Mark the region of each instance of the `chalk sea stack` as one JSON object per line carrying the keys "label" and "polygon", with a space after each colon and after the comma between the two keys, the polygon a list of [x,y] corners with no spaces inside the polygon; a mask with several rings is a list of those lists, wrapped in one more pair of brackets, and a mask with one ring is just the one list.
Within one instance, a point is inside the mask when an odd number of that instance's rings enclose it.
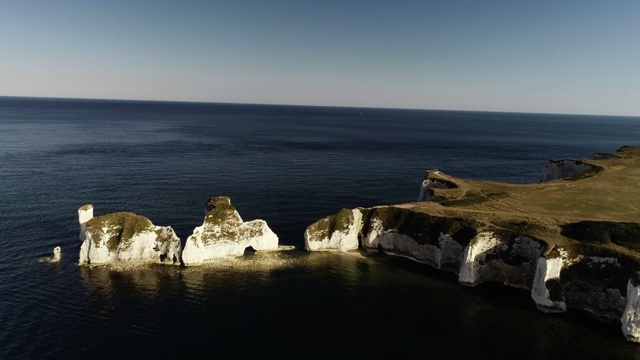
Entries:
{"label": "chalk sea stack", "polygon": [[81,207],[78,212],[81,231],[80,238],[82,242],[79,259],[79,264],[92,264],[90,265],[121,263],[154,263],[180,265],[180,241],[171,227],[167,226],[156,226],[146,217],[129,212],[119,212],[93,217],[93,206],[88,204]]}
{"label": "chalk sea stack", "polygon": [[225,196],[211,197],[206,204],[204,221],[202,225],[195,228],[192,234],[186,241],[182,256],[183,263],[187,266],[197,265],[229,257],[242,256],[247,249],[252,249],[256,251],[278,250],[278,237],[268,226],[264,220],[255,220],[244,222],[235,208],[231,205],[230,198]]}

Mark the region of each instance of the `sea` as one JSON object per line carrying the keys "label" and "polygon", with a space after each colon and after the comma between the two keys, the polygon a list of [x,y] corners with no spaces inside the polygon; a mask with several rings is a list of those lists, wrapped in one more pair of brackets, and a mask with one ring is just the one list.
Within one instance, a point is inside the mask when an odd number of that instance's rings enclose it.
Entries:
{"label": "sea", "polygon": [[[422,178],[433,168],[458,177],[520,183],[536,183],[549,159],[580,158],[640,143],[640,117],[625,117],[428,110],[100,100],[0,97],[0,359],[268,359],[640,359],[640,345],[625,341],[618,324],[602,323],[577,309],[551,316],[538,312],[527,291],[490,283],[471,288],[459,285],[455,274],[438,272],[423,264],[364,253],[309,253],[304,250],[304,230],[309,224],[340,209],[417,201]],[[291,250],[252,254],[201,267],[155,266],[78,266],[80,242],[77,209],[84,204],[93,203],[95,215],[127,210],[148,217],[157,225],[172,226],[183,243],[195,227],[202,224],[207,199],[227,195],[244,220],[263,219]],[[56,245],[63,249],[60,263],[46,262]]]}

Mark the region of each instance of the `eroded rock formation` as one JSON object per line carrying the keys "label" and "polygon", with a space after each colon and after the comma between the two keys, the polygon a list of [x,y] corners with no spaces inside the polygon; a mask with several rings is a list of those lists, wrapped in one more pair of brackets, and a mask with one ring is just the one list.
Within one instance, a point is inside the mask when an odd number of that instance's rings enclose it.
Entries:
{"label": "eroded rock formation", "polygon": [[637,270],[637,262],[596,247],[580,246],[555,247],[549,251],[545,242],[532,237],[505,230],[493,231],[479,231],[473,227],[481,224],[459,218],[440,218],[398,207],[388,206],[371,208],[343,209],[337,214],[326,217],[309,226],[305,234],[305,248],[310,251],[347,251],[359,248],[368,251],[379,251],[391,256],[400,256],[444,270],[457,273],[460,284],[472,286],[486,282],[500,282],[513,287],[529,290],[536,305],[542,312],[565,312],[568,307],[586,311],[603,320],[614,321],[621,319],[625,336],[634,341],[640,341],[640,287],[631,284],[627,286],[627,281]]}
{"label": "eroded rock formation", "polygon": [[182,256],[183,264],[189,266],[196,265],[232,256],[241,256],[247,248],[252,248],[257,251],[274,250],[278,249],[278,237],[268,226],[264,220],[256,220],[244,222],[235,208],[231,205],[229,197],[228,196],[213,197],[207,202],[204,221],[202,225],[194,229],[193,233],[186,241]]}
{"label": "eroded rock formation", "polygon": [[345,209],[310,225],[305,234],[306,250],[323,250],[346,251],[355,248],[356,241],[360,249],[404,257],[458,274],[460,284],[471,286],[492,281],[528,290],[537,307],[544,312],[564,312],[569,308],[580,309],[603,321],[620,321],[625,338],[640,343],[640,225],[637,212],[637,175],[640,170],[640,147],[623,147],[614,154],[597,154],[589,160],[552,160],[543,173],[541,182],[556,181],[537,184],[510,184],[460,179],[435,171],[429,172],[420,189],[419,202],[370,208]]}
{"label": "eroded rock formation", "polygon": [[80,226],[80,238],[82,242],[79,259],[79,264],[105,264],[121,262],[180,264],[180,241],[171,227],[156,226],[148,218],[129,212],[119,212],[93,217],[93,205],[84,205],[78,211]]}

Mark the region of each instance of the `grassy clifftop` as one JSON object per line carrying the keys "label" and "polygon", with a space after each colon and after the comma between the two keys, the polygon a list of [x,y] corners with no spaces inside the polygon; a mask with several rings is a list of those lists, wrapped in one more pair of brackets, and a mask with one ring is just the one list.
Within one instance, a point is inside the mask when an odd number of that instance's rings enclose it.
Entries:
{"label": "grassy clifftop", "polygon": [[429,173],[427,179],[454,184],[448,188],[433,188],[433,201],[397,205],[404,208],[434,216],[445,216],[469,219],[481,224],[480,228],[514,231],[543,239],[551,245],[567,245],[576,241],[594,243],[624,252],[634,253],[640,248],[640,160],[640,146],[620,148],[611,158],[581,161],[592,166],[594,170],[585,172],[566,178],[538,184],[515,184],[461,179],[436,171]]}

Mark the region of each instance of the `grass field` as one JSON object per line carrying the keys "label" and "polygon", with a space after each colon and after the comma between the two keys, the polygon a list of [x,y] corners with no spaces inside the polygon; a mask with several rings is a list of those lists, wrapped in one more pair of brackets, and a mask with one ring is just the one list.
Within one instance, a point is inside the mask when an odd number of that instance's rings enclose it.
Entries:
{"label": "grass field", "polygon": [[571,177],[538,184],[513,184],[455,178],[438,171],[428,173],[427,178],[455,184],[456,188],[432,188],[435,200],[398,205],[397,206],[432,215],[461,217],[476,221],[486,229],[515,231],[538,238],[552,245],[561,245],[578,242],[598,243],[640,258],[640,239],[638,239],[640,224],[640,146],[620,148],[612,159],[582,161],[593,166],[598,171],[590,171]]}

